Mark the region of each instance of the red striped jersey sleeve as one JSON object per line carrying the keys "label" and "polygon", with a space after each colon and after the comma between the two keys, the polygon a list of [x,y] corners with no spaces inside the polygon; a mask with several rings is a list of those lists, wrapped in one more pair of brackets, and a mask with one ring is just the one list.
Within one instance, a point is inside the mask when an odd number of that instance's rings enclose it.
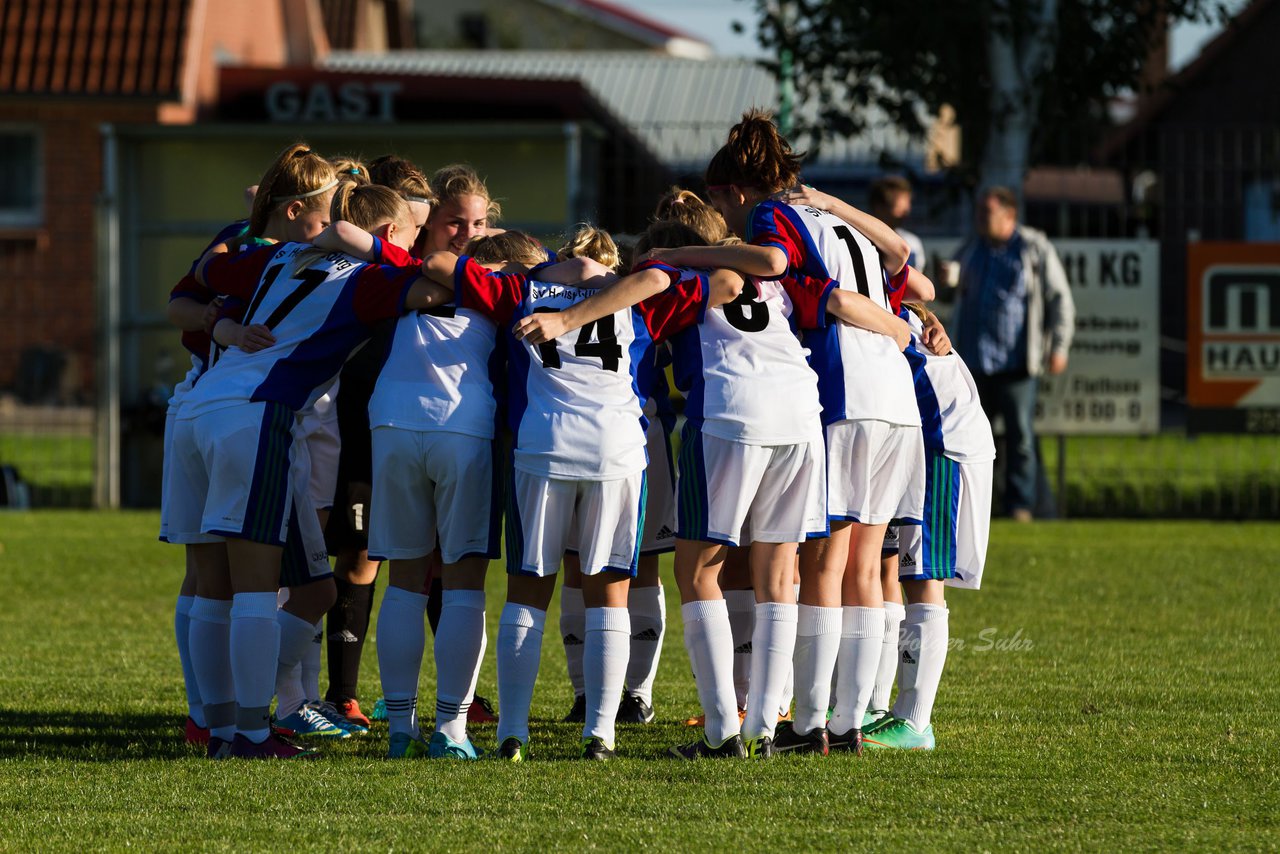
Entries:
{"label": "red striped jersey sleeve", "polygon": [[839,286],[835,279],[813,277],[792,269],[780,282],[793,304],[793,321],[796,327],[802,329],[817,329],[827,326],[827,304],[831,292]]}
{"label": "red striped jersey sleeve", "polygon": [[355,291],[353,297],[353,311],[359,322],[371,327],[384,320],[395,318],[404,313],[405,302],[409,289],[421,276],[421,265],[397,266],[377,264],[369,264],[363,266],[355,275]]}
{"label": "red striped jersey sleeve", "polygon": [[170,294],[170,302],[182,298],[188,298],[204,304],[211,302],[217,295],[211,290],[198,282],[193,275],[187,274],[175,285]]}
{"label": "red striped jersey sleeve", "polygon": [[672,267],[657,261],[647,261],[634,268],[633,272],[649,269],[659,269],[670,277],[671,283],[666,290],[637,304],[636,310],[641,316],[652,339],[657,342],[667,339],[699,323],[705,313],[710,290],[706,275],[701,271]]}
{"label": "red striped jersey sleeve", "polygon": [[241,252],[230,252],[217,255],[205,266],[204,277],[209,290],[216,294],[238,297],[245,300],[251,299],[265,271],[280,249],[289,244],[278,243]]}
{"label": "red striped jersey sleeve", "polygon": [[892,311],[896,316],[900,311],[905,295],[905,287],[909,276],[910,266],[905,264],[901,271],[888,279],[886,291]]}
{"label": "red striped jersey sleeve", "polygon": [[747,232],[747,242],[753,245],[778,248],[785,253],[790,267],[799,268],[804,266],[803,238],[799,233],[796,226],[785,215],[780,205],[769,200],[754,206],[748,219]]}
{"label": "red striped jersey sleeve", "polygon": [[421,259],[416,258],[407,250],[374,236],[373,258],[377,263],[399,267],[406,267],[421,264]]}
{"label": "red striped jersey sleeve", "polygon": [[487,316],[500,326],[508,325],[523,300],[528,276],[516,273],[504,273],[492,271],[467,256],[461,256],[455,266],[454,279],[455,302],[459,307],[474,310]]}

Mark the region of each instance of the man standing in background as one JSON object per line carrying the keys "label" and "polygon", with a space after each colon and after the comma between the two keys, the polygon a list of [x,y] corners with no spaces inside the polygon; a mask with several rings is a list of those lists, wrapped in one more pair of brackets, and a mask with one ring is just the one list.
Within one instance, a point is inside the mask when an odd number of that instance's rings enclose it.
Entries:
{"label": "man standing in background", "polygon": [[926,258],[923,245],[919,237],[914,233],[902,228],[902,224],[911,214],[912,190],[910,183],[904,178],[896,176],[888,176],[877,180],[871,185],[869,193],[869,213],[893,227],[898,234],[909,245],[911,252],[907,263],[919,271],[925,273]]}
{"label": "man standing in background", "polygon": [[1004,422],[1005,464],[1005,511],[1018,521],[1030,521],[1036,504],[1038,448],[1033,429],[1038,377],[1046,370],[1051,374],[1061,374],[1066,368],[1074,330],[1075,312],[1066,274],[1054,248],[1043,233],[1017,222],[1017,199],[1009,188],[991,187],[979,196],[975,217],[976,235],[963,244],[955,256],[960,265],[959,294],[951,331],[956,350],[970,367],[988,417],[999,414]]}

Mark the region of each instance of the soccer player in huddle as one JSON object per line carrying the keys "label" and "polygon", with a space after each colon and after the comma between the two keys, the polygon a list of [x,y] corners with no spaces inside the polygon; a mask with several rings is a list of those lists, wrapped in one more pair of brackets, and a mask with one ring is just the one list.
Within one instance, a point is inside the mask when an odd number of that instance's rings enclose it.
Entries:
{"label": "soccer player in huddle", "polygon": [[[288,241],[246,252],[205,256],[195,277],[213,291],[245,302],[244,323],[266,325],[276,341],[260,352],[231,347],[184,400],[176,417],[175,438],[189,432],[191,452],[173,462],[206,499],[196,514],[171,519],[171,528],[220,537],[226,542],[226,562],[207,573],[210,583],[231,591],[229,662],[211,680],[234,716],[211,731],[209,755],[292,758],[306,753],[271,734],[268,714],[283,637],[277,619],[276,594],[289,553],[284,548],[288,533],[316,512],[306,499],[308,472],[298,463],[294,425],[298,414],[321,395],[352,351],[365,342],[378,321],[443,303],[451,292],[422,279],[418,267],[391,268],[360,263],[346,256],[313,248],[310,244]],[[387,188],[358,187],[359,204],[349,205],[348,216],[359,225],[389,233],[394,225],[407,235],[413,219],[405,202]],[[321,575],[316,563],[328,564],[303,554],[313,575]]]}

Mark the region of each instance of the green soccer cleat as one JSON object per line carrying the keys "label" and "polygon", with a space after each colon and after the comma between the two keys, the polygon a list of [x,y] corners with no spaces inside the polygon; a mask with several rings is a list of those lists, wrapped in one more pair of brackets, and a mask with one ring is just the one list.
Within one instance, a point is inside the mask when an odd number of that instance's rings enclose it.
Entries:
{"label": "green soccer cleat", "polygon": [[882,725],[874,731],[864,735],[864,746],[869,749],[934,750],[935,740],[932,726],[926,726],[923,732],[916,730],[908,721],[897,718],[891,718],[890,722]]}
{"label": "green soccer cleat", "polygon": [[615,751],[610,747],[599,737],[582,738],[580,757],[584,760],[593,761],[608,761],[616,757]]}
{"label": "green soccer cleat", "polygon": [[504,740],[493,755],[495,759],[516,763],[524,761],[528,753],[527,745],[514,736],[510,736]]}
{"label": "green soccer cleat", "polygon": [[888,710],[869,709],[864,712],[861,728],[864,734],[872,731],[879,726],[883,726],[893,718]]}
{"label": "green soccer cleat", "polygon": [[673,746],[667,751],[667,755],[673,758],[683,760],[695,760],[707,758],[745,758],[747,754],[741,737],[738,733],[731,736],[718,746],[714,746],[707,742],[704,731],[703,737],[695,741],[685,744]]}
{"label": "green soccer cleat", "polygon": [[462,742],[455,742],[444,733],[436,730],[432,735],[428,744],[428,757],[434,759],[447,758],[465,760],[475,760],[479,758],[479,753],[468,737]]}
{"label": "green soccer cleat", "polygon": [[339,708],[329,701],[313,701],[308,703],[307,707],[313,710],[327,720],[334,726],[350,735],[362,735],[368,733],[368,728],[362,724],[347,718]]}
{"label": "green soccer cleat", "polygon": [[760,758],[762,759],[774,757],[775,753],[774,740],[768,736],[762,736],[745,740],[745,744],[746,754],[748,758]]}
{"label": "green soccer cleat", "polygon": [[420,732],[417,737],[407,733],[393,733],[390,738],[389,748],[385,758],[392,759],[415,759],[429,756],[429,748],[427,744],[422,738]]}

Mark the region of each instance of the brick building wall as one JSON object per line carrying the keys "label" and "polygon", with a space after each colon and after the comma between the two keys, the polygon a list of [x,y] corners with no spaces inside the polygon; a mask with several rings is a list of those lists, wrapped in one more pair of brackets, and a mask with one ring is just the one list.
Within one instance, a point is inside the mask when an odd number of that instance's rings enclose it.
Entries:
{"label": "brick building wall", "polygon": [[0,391],[16,387],[21,354],[33,347],[57,349],[70,357],[64,403],[92,397],[96,382],[93,372],[98,344],[96,298],[96,202],[102,186],[102,147],[101,126],[105,123],[143,123],[155,121],[155,105],[146,104],[63,100],[0,104],[0,125],[8,123],[38,127],[43,176],[43,220],[34,226],[0,229]]}

